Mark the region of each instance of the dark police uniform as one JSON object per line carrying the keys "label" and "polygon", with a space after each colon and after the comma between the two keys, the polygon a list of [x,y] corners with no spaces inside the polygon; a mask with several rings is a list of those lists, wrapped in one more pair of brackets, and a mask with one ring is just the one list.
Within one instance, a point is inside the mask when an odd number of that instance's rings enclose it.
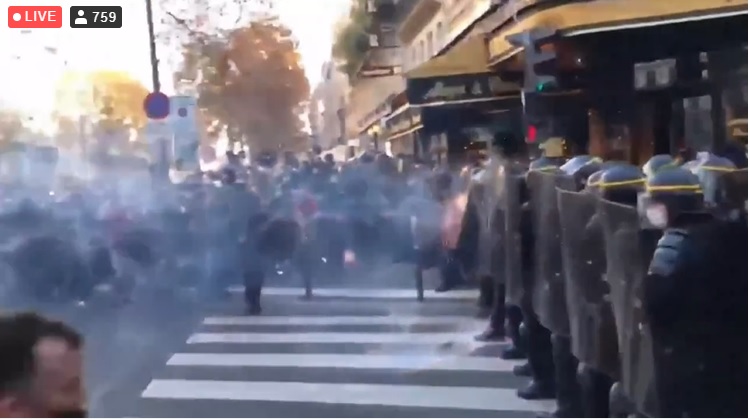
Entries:
{"label": "dark police uniform", "polygon": [[[584,229],[581,246],[588,261],[582,265],[584,268],[573,281],[584,281],[577,289],[586,296],[583,304],[578,305],[581,328],[577,331],[583,336],[574,336],[574,353],[580,361],[577,372],[581,395],[583,417],[610,417],[609,401],[610,390],[615,381],[619,379],[620,367],[617,330],[611,301],[612,297],[609,285],[604,277],[607,264],[602,220],[595,211]],[[621,162],[610,162],[603,165],[603,169],[589,176],[585,190],[593,199],[599,199],[636,208],[637,195],[643,187],[645,180],[640,168]]]}
{"label": "dark police uniform", "polygon": [[[721,202],[721,198],[738,194],[719,190],[724,184],[719,179],[734,175],[732,162],[709,155],[687,166],[698,176],[682,173],[681,185],[668,178],[672,185],[654,180],[648,185],[653,190],[645,199],[643,209],[651,211],[648,219],[661,221],[664,232],[653,255],[644,284],[644,307],[648,326],[653,338],[657,411],[643,413],[665,417],[743,417],[747,415],[747,233],[746,194],[744,203]],[[665,214],[655,214],[655,206],[660,206]]]}
{"label": "dark police uniform", "polygon": [[[524,399],[555,398],[554,362],[553,361],[550,331],[540,323],[532,302],[536,285],[533,279],[524,281],[527,286],[520,307],[523,314],[523,332],[532,379],[528,386],[518,391],[518,396]],[[534,278],[536,267],[536,257],[535,253],[536,243],[534,219],[530,203],[528,200],[522,207],[520,228],[521,232],[521,262],[523,275],[529,278]],[[546,156],[533,161],[529,166],[529,172],[538,171],[557,171],[564,162],[563,158],[556,153],[548,157]]]}

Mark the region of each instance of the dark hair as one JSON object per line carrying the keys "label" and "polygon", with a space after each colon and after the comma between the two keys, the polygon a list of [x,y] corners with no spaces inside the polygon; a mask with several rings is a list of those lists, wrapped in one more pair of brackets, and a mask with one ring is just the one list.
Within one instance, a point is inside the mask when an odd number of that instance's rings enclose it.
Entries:
{"label": "dark hair", "polygon": [[34,348],[40,340],[47,338],[54,338],[61,339],[74,349],[79,349],[83,343],[83,338],[77,331],[62,322],[48,319],[35,313],[20,313],[0,315],[0,396],[13,391],[26,384],[31,378],[35,370]]}

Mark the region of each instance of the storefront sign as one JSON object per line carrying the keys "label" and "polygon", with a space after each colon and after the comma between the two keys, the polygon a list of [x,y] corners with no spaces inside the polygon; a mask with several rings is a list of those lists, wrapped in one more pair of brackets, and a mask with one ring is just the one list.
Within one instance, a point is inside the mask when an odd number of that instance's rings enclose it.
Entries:
{"label": "storefront sign", "polygon": [[401,73],[401,66],[391,66],[389,67],[377,67],[365,68],[361,69],[359,73],[359,77],[364,78],[369,78],[384,77],[396,75]]}
{"label": "storefront sign", "polygon": [[407,96],[410,104],[417,105],[422,105],[436,102],[488,98],[513,92],[515,90],[512,84],[503,81],[499,76],[490,73],[479,75],[465,75],[407,80]]}

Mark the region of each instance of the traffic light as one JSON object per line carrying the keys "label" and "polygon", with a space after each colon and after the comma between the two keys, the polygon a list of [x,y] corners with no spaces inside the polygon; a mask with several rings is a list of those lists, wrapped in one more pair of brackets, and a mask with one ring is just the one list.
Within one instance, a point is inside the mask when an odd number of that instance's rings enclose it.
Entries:
{"label": "traffic light", "polygon": [[516,46],[524,49],[525,57],[524,90],[528,92],[535,92],[539,93],[551,90],[557,87],[558,83],[555,75],[558,56],[556,50],[542,50],[543,45],[552,43],[559,36],[557,29],[543,28],[533,28],[533,29],[515,34],[509,35],[507,38],[510,43]]}
{"label": "traffic light", "polygon": [[529,143],[535,143],[537,139],[538,131],[536,126],[531,124],[527,126],[526,141]]}

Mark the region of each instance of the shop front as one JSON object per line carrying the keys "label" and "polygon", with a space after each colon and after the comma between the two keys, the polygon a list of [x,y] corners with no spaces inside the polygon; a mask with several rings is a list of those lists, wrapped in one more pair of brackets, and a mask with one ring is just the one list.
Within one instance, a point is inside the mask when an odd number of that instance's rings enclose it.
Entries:
{"label": "shop front", "polygon": [[[558,36],[546,50],[555,52],[558,58],[553,72],[560,84],[554,95],[567,94],[570,100],[587,108],[589,123],[588,151],[593,154],[627,159],[637,164],[657,153],[674,153],[683,148],[694,150],[720,150],[731,137],[727,132],[727,123],[747,116],[747,0],[600,0],[585,2],[569,2],[550,7],[528,7],[498,27],[488,39],[488,64],[501,75],[523,72],[525,57],[521,50],[509,41],[509,37],[536,28],[555,29]],[[556,109],[565,108],[565,102],[558,99]]]}
{"label": "shop front", "polygon": [[[389,131],[398,135],[407,136],[404,142],[410,144],[413,151],[419,158],[442,164],[464,160],[469,145],[476,136],[477,129],[491,126],[501,112],[520,107],[519,85],[504,81],[498,75],[488,72],[486,65],[486,48],[483,36],[473,36],[458,43],[452,48],[407,73],[406,90],[394,107],[394,111],[388,118]],[[389,127],[398,127],[395,131]]]}

